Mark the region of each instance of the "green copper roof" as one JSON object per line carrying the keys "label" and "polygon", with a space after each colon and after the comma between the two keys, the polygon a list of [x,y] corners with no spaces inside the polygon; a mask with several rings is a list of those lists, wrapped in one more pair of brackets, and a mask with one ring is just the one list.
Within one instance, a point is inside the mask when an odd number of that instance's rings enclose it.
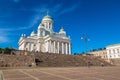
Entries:
{"label": "green copper roof", "polygon": [[64,31],[63,27],[59,30]]}
{"label": "green copper roof", "polygon": [[52,19],[53,18],[49,15],[47,15],[43,17],[43,19],[48,18]]}
{"label": "green copper roof", "polygon": [[31,34],[35,34],[34,30],[33,32],[32,30]]}
{"label": "green copper roof", "polygon": [[59,33],[63,33],[66,34],[66,33],[63,28],[64,27],[61,28]]}

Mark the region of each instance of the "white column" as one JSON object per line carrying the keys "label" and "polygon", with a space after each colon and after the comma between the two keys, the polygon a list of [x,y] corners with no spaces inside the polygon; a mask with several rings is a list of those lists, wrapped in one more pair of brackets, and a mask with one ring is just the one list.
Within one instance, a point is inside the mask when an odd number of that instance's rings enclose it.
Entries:
{"label": "white column", "polygon": [[71,44],[69,42],[69,56],[71,53]]}
{"label": "white column", "polygon": [[64,43],[62,43],[62,54],[64,54]]}
{"label": "white column", "polygon": [[50,28],[52,28],[52,22],[50,25]]}
{"label": "white column", "polygon": [[49,40],[48,42],[48,46],[47,44],[48,50],[48,54],[49,52]]}
{"label": "white column", "polygon": [[31,51],[31,43],[29,43],[29,51]]}
{"label": "white column", "polygon": [[40,42],[38,42],[38,44],[37,49],[38,47],[37,51],[40,52]]}
{"label": "white column", "polygon": [[53,47],[54,49],[54,47],[53,43],[55,42],[51,41],[51,53],[55,52],[54,51]]}
{"label": "white column", "polygon": [[49,42],[49,53],[51,53],[51,39]]}
{"label": "white column", "polygon": [[47,48],[46,52],[49,52],[49,41],[47,41]]}
{"label": "white column", "polygon": [[68,44],[66,43],[65,45],[66,49],[65,51],[67,52],[64,54],[68,54]]}
{"label": "white column", "polygon": [[28,48],[27,46],[29,52],[30,50],[30,43],[28,43]]}
{"label": "white column", "polygon": [[21,46],[21,50],[25,50],[26,46],[25,48],[25,44],[24,42]]}
{"label": "white column", "polygon": [[49,27],[49,23],[47,23],[47,30]]}
{"label": "white column", "polygon": [[45,23],[46,27],[45,25],[46,29],[48,27],[47,24],[47,23]]}
{"label": "white column", "polygon": [[33,51],[33,48],[34,44],[32,42],[31,44],[31,51]]}
{"label": "white column", "polygon": [[45,29],[47,25],[45,21],[44,24],[43,22]]}
{"label": "white column", "polygon": [[55,41],[53,41],[53,53],[55,53]]}
{"label": "white column", "polygon": [[57,48],[57,52],[59,55],[59,43],[58,41]]}

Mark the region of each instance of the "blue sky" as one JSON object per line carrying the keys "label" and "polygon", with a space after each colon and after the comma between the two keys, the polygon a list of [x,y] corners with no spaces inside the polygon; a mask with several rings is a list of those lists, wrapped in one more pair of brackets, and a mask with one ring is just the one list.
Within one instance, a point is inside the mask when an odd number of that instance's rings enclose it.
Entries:
{"label": "blue sky", "polygon": [[37,33],[37,28],[43,16],[45,16],[47,11],[49,11],[49,14],[53,17],[54,21],[54,31],[59,32],[59,30],[62,26],[64,28],[67,33],[68,36],[71,36],[72,46],[72,52],[74,53],[78,52],[77,53],[85,51],[84,41],[80,38],[85,34],[90,38],[90,42],[88,42],[88,47],[89,51],[91,49],[103,48],[108,45],[113,44],[120,43],[120,0],[0,0],[0,47],[3,47],[1,48],[12,46],[17,49],[18,47],[18,41],[22,33],[25,33],[28,37],[32,30],[35,30]]}

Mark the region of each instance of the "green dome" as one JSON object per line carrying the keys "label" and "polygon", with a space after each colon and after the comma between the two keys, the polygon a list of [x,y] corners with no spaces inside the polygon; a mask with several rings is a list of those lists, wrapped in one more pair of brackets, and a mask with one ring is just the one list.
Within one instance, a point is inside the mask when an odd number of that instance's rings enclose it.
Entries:
{"label": "green dome", "polygon": [[32,30],[31,34],[35,34],[34,30],[33,32]]}
{"label": "green dome", "polygon": [[48,18],[51,19],[53,18],[49,15],[47,15],[42,18],[44,19]]}
{"label": "green dome", "polygon": [[60,32],[64,32],[63,26],[60,30]]}
{"label": "green dome", "polygon": [[36,35],[34,31],[32,31],[31,34],[31,36],[35,36]]}
{"label": "green dome", "polygon": [[63,28],[64,27],[61,28],[59,33],[62,34],[66,34],[66,33]]}

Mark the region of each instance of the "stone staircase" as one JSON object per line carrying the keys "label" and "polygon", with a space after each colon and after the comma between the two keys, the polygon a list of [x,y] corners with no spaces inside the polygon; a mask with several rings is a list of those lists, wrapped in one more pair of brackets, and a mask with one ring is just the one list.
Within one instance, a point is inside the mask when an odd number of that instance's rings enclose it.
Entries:
{"label": "stone staircase", "polygon": [[33,61],[34,63],[33,56],[19,55],[7,55],[3,54],[5,55],[0,55],[0,66],[3,67],[17,67],[28,66],[32,65]]}
{"label": "stone staircase", "polygon": [[86,55],[88,56],[76,55],[69,55],[59,54],[51,53],[33,52],[22,51],[16,50],[17,51],[13,51],[12,50],[11,55],[4,54],[0,54],[0,67],[18,67],[31,66],[46,67],[61,67],[76,66],[87,66],[89,61],[92,64],[90,65],[97,66],[101,66],[101,62],[102,64],[103,62],[104,66],[110,66],[111,64],[105,61],[98,57],[90,56]]}
{"label": "stone staircase", "polygon": [[110,66],[111,64],[98,57],[91,56],[87,56],[75,55],[71,55],[57,54],[52,53],[50,54],[46,53],[42,53],[38,54],[40,53],[35,53],[36,58],[36,62],[37,66],[46,66],[47,67],[52,66],[50,67],[55,66],[59,67],[63,67],[67,66],[65,67],[70,66],[87,66],[89,61],[90,63],[91,61],[91,65],[96,66],[101,66],[101,62],[102,64],[103,62],[104,66]]}

